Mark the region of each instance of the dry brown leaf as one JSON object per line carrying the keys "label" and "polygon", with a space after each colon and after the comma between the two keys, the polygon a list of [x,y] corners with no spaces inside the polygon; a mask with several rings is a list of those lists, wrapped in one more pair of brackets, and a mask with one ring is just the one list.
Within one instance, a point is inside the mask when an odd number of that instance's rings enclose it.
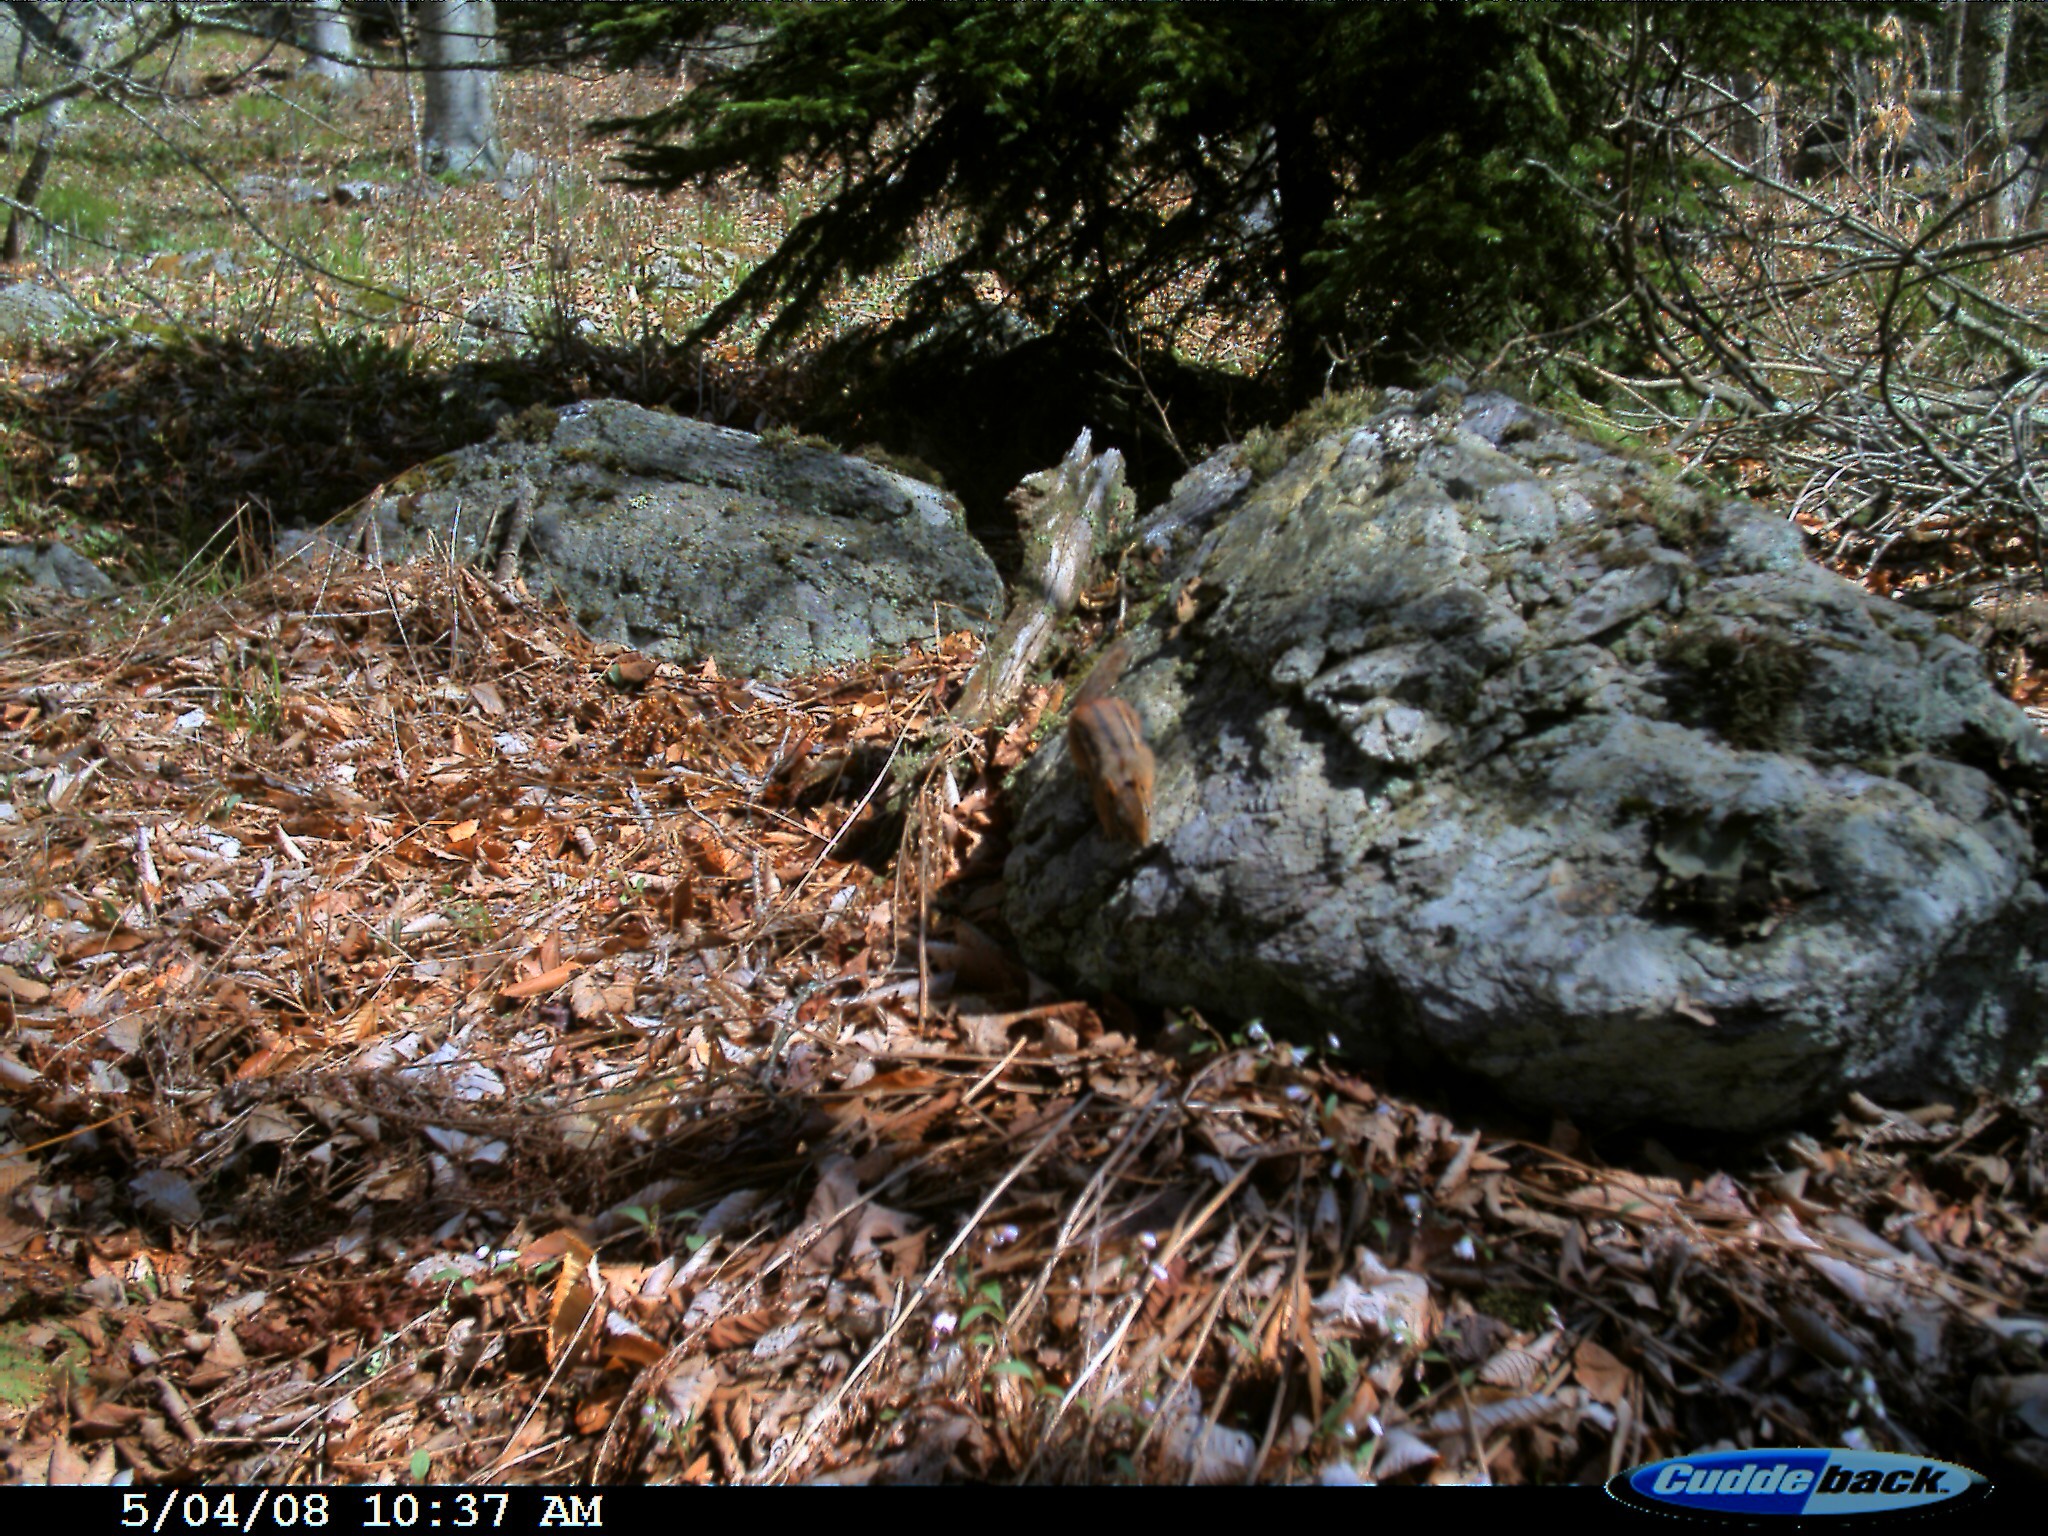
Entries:
{"label": "dry brown leaf", "polygon": [[22,976],[11,967],[0,964],[0,986],[13,1000],[31,1004],[41,1003],[51,995],[51,989],[42,982]]}
{"label": "dry brown leaf", "polygon": [[625,689],[639,689],[654,677],[658,669],[657,661],[636,652],[626,652],[617,657],[605,673],[605,681],[615,687]]}
{"label": "dry brown leaf", "polygon": [[544,995],[555,990],[571,980],[581,968],[576,962],[565,962],[526,979],[502,988],[498,994],[501,999],[511,1001],[524,1000]]}
{"label": "dry brown leaf", "polygon": [[1572,1353],[1573,1376],[1593,1398],[1611,1407],[1619,1403],[1628,1393],[1634,1374],[1624,1363],[1591,1339],[1581,1341]]}
{"label": "dry brown leaf", "polygon": [[745,1348],[764,1336],[783,1320],[784,1314],[780,1307],[764,1307],[742,1314],[718,1319],[706,1333],[706,1345],[714,1354]]}
{"label": "dry brown leaf", "polygon": [[551,1368],[558,1368],[592,1338],[601,1321],[602,1309],[598,1299],[601,1280],[593,1250],[573,1233],[559,1232],[561,1266],[551,1290],[547,1334],[547,1357]]}

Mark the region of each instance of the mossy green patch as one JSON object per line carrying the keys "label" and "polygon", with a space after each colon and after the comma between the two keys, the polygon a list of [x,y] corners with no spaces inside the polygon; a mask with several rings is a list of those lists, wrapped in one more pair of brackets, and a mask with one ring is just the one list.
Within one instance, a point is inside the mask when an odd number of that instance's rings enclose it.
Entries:
{"label": "mossy green patch", "polygon": [[1549,1291],[1494,1288],[1482,1291],[1473,1298],[1474,1310],[1500,1320],[1521,1331],[1533,1334],[1541,1331],[1555,1299]]}
{"label": "mossy green patch", "polygon": [[1696,549],[1714,524],[1713,510],[1708,500],[1697,491],[1659,478],[1650,478],[1631,486],[1624,508],[1626,514],[1654,529],[1662,543],[1668,547],[1688,552]]}
{"label": "mossy green patch", "polygon": [[837,454],[840,450],[829,440],[815,434],[800,432],[788,426],[771,426],[759,437],[763,447],[778,454],[792,455],[807,449]]}
{"label": "mossy green patch", "polygon": [[50,186],[42,195],[39,211],[59,229],[97,239],[106,237],[118,224],[123,209],[120,201],[90,187],[73,183]]}
{"label": "mossy green patch", "polygon": [[[73,1330],[62,1326],[45,1330],[24,1321],[0,1326],[0,1403],[17,1410],[33,1407],[47,1397],[59,1376],[68,1374],[74,1382],[84,1382],[88,1348],[83,1338]],[[55,1360],[47,1358],[46,1347],[36,1341],[38,1333],[46,1331],[63,1347]]]}
{"label": "mossy green patch", "polygon": [[1261,480],[1269,478],[1304,448],[1323,437],[1363,423],[1381,409],[1385,400],[1381,390],[1361,389],[1324,395],[1278,428],[1259,428],[1247,433],[1240,446],[1240,461]]}
{"label": "mossy green patch", "polygon": [[1745,627],[1707,621],[1678,628],[1663,645],[1659,660],[1679,676],[1672,698],[1683,714],[1688,705],[1733,745],[1754,750],[1779,744],[1787,714],[1796,701],[1810,670],[1810,659],[1799,647],[1779,636]]}
{"label": "mossy green patch", "polygon": [[860,446],[853,450],[853,455],[912,479],[947,490],[941,472],[913,455],[895,453],[874,442]]}
{"label": "mossy green patch", "polygon": [[287,102],[276,96],[250,93],[238,95],[229,104],[230,115],[241,122],[266,125],[283,122],[291,110]]}

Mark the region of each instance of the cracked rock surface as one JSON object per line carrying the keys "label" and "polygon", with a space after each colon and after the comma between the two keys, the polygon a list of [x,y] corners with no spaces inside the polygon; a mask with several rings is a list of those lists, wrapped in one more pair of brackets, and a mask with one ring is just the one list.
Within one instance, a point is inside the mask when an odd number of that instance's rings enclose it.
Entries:
{"label": "cracked rock surface", "polygon": [[[515,565],[536,595],[560,597],[586,633],[669,660],[714,656],[729,673],[771,678],[852,662],[942,631],[991,628],[1002,610],[1002,588],[994,564],[966,528],[960,505],[943,491],[877,464],[800,441],[779,442],[617,401],[591,401],[508,419],[499,438],[423,464],[313,540],[358,548],[367,542],[390,560],[446,551],[487,571],[502,568],[508,538]],[[280,538],[281,553],[310,542]]]}
{"label": "cracked rock surface", "polygon": [[1133,850],[1102,838],[1060,742],[1030,764],[1008,877],[1007,917],[1033,965],[1130,996],[1221,1011],[1373,1060],[1395,1056],[1485,1080],[1528,1107],[1586,1118],[1749,1132],[1834,1107],[1848,1089],[1906,1098],[2025,1085],[2043,1062],[2048,1018],[2048,901],[2041,882],[2040,792],[2048,785],[2048,744],[1989,683],[1981,655],[1928,620],[1809,563],[1795,527],[1681,482],[1668,470],[1573,436],[1546,414],[1489,394],[1392,406],[1314,442],[1261,482],[1227,451],[1191,473],[1146,535],[1180,561],[1169,591],[1195,580],[1193,615],[1176,624],[1170,603],[1137,628],[1121,693],[1143,716],[1159,762],[1151,846]]}

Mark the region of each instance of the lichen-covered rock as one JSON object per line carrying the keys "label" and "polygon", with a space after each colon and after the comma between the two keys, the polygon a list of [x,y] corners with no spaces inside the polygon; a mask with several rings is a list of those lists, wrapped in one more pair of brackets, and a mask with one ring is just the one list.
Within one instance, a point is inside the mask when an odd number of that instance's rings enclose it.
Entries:
{"label": "lichen-covered rock", "polygon": [[991,628],[1003,605],[1000,579],[951,496],[882,466],[801,442],[781,443],[616,401],[593,401],[516,417],[496,440],[448,455],[401,476],[383,495],[327,527],[317,541],[280,539],[283,550],[373,546],[387,559],[453,550],[455,557],[495,571],[509,551],[532,591],[561,598],[587,633],[672,660],[712,655],[727,670],[774,677],[853,661],[943,630]]}
{"label": "lichen-covered rock", "polygon": [[61,542],[44,540],[0,546],[0,571],[19,572],[35,586],[58,591],[75,598],[97,598],[107,596],[115,590],[115,585],[94,563]]}
{"label": "lichen-covered rock", "polygon": [[0,336],[45,338],[56,334],[68,325],[86,318],[86,310],[64,294],[26,281],[0,286]]}
{"label": "lichen-covered rock", "polygon": [[1195,1003],[1376,1057],[1399,1056],[1478,1076],[1532,1107],[1593,1118],[1753,1131],[1834,1105],[1848,1088],[1904,1095],[2024,1085],[2043,1059],[2048,1019],[2048,903],[2040,879],[2038,795],[2048,786],[2048,743],[1988,684],[1978,652],[1807,561],[1796,529],[1743,503],[1722,504],[1655,467],[1570,436],[1551,418],[1495,394],[1396,407],[1313,442],[1264,483],[1234,485],[1220,459],[1193,475],[1157,524],[1200,533],[1175,585],[1182,599],[1138,631],[1121,693],[1145,717],[1159,765],[1149,848],[1105,841],[1059,744],[1032,764],[1008,874],[1008,919],[1034,965],[1161,1003]]}

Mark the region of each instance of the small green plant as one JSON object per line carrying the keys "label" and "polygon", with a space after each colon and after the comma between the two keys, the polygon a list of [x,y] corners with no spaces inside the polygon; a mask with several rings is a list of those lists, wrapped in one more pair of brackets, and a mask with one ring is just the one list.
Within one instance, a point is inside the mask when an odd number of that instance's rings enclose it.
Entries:
{"label": "small green plant", "polygon": [[[357,216],[334,232],[334,237],[322,253],[325,265],[339,277],[375,284],[382,275],[373,256],[371,229],[367,218]],[[358,303],[375,295],[356,295]]]}
{"label": "small green plant", "polygon": [[[1007,1323],[1007,1313],[1003,1302],[1001,1284],[992,1280],[981,1284],[970,1293],[980,1298],[968,1307],[962,1314],[958,1325],[963,1332],[973,1323],[984,1318],[990,1319],[999,1326]],[[968,1335],[969,1342],[988,1348],[994,1348],[997,1342],[995,1334],[985,1331]]]}
{"label": "small green plant", "polygon": [[738,243],[742,233],[738,217],[733,213],[709,203],[701,204],[698,238],[702,244],[723,249]]}
{"label": "small green plant", "polygon": [[230,105],[230,115],[239,122],[257,125],[269,125],[283,122],[289,109],[288,104],[275,97],[259,94],[244,94],[236,97]]}
{"label": "small green plant", "polygon": [[69,1372],[75,1380],[83,1381],[87,1350],[84,1340],[70,1330],[62,1328],[47,1330],[65,1346],[55,1361],[47,1360],[35,1337],[41,1330],[29,1323],[14,1323],[0,1326],[0,1404],[15,1408],[32,1408],[46,1398],[60,1372]]}
{"label": "small green plant", "polygon": [[596,193],[587,181],[580,177],[556,176],[548,178],[546,199],[557,221],[564,222],[575,220],[594,200]]}
{"label": "small green plant", "polygon": [[675,1447],[678,1455],[687,1460],[699,1420],[694,1412],[687,1417],[679,1420],[671,1410],[652,1401],[642,1406],[642,1416],[652,1438],[664,1448]]}
{"label": "small green plant", "polygon": [[251,666],[231,655],[225,661],[218,710],[221,720],[231,726],[246,728],[253,735],[275,737],[280,734],[284,718],[284,689],[279,658],[273,653]]}
{"label": "small green plant", "polygon": [[105,238],[119,223],[122,211],[121,202],[89,187],[72,184],[50,186],[42,195],[38,209],[57,229],[95,239]]}
{"label": "small green plant", "polygon": [[445,913],[461,932],[475,944],[484,945],[493,942],[498,935],[495,920],[487,901],[452,902]]}

